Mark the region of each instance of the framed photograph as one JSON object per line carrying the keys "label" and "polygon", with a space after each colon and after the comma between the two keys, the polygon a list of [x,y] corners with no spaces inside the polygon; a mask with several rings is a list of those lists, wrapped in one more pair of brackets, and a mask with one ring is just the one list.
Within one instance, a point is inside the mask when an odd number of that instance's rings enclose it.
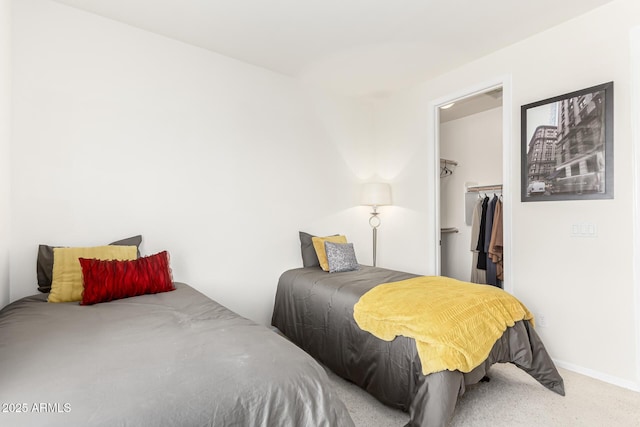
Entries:
{"label": "framed photograph", "polygon": [[603,199],[612,199],[614,195],[613,150],[613,81],[600,85],[521,106],[521,202],[537,201]]}

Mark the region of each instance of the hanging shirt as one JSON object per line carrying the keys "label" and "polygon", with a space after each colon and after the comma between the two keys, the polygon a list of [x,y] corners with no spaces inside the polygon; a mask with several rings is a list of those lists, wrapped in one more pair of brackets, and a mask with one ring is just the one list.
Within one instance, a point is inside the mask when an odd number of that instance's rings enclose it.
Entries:
{"label": "hanging shirt", "polygon": [[495,209],[494,214],[491,238],[489,246],[488,254],[492,261],[496,264],[497,274],[497,279],[501,281],[504,280],[503,257],[503,210],[502,201],[498,199]]}
{"label": "hanging shirt", "polygon": [[485,231],[484,250],[487,258],[486,265],[487,283],[498,287],[497,270],[496,265],[488,253],[491,239],[495,209],[498,199],[498,197],[494,195],[488,204],[485,223]]}
{"label": "hanging shirt", "polygon": [[472,225],[470,243],[470,249],[472,252],[472,261],[470,282],[481,284],[486,284],[486,271],[477,268],[479,252],[477,248],[479,236],[483,199],[478,197],[472,213]]}
{"label": "hanging shirt", "polygon": [[477,268],[483,270],[487,269],[486,262],[487,258],[485,249],[486,219],[489,197],[485,197],[482,201],[482,209],[480,225],[479,235],[477,243],[476,250],[478,250],[478,255]]}

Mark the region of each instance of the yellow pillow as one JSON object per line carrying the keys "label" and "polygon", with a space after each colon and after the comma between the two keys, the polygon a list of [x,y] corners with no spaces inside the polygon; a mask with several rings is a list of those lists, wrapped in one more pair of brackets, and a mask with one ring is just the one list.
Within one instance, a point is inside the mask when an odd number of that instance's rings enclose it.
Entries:
{"label": "yellow pillow", "polygon": [[54,257],[51,290],[48,298],[48,302],[62,302],[79,301],[82,299],[83,286],[83,278],[81,266],[78,259],[81,258],[93,258],[103,260],[135,260],[137,257],[137,250],[136,246],[122,246],[108,245],[110,246],[86,247],[53,248]]}
{"label": "yellow pillow", "polygon": [[312,237],[312,242],[321,267],[325,271],[329,271],[329,267],[327,258],[325,250],[324,242],[326,241],[334,243],[347,243],[346,236],[342,235],[337,236],[317,237]]}

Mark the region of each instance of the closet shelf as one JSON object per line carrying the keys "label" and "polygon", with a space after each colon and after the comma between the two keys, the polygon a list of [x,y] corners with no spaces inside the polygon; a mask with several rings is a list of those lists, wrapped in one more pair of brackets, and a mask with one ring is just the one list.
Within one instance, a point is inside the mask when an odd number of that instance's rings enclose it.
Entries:
{"label": "closet shelf", "polygon": [[458,165],[457,161],[441,158],[440,159],[440,178],[441,178],[452,175],[453,173],[454,168]]}
{"label": "closet shelf", "polygon": [[454,233],[458,233],[459,231],[460,230],[456,227],[445,227],[440,229],[442,234]]}
{"label": "closet shelf", "polygon": [[494,185],[474,186],[467,187],[466,191],[468,192],[472,192],[495,191],[502,191],[502,184],[496,184]]}

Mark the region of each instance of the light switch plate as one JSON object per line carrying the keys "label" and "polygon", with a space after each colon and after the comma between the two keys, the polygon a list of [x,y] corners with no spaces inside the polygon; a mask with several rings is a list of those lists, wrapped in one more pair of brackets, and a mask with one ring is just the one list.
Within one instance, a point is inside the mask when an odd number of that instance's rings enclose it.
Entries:
{"label": "light switch plate", "polygon": [[570,234],[571,237],[597,237],[597,228],[596,224],[588,222],[583,222],[581,223],[575,223],[571,225]]}

